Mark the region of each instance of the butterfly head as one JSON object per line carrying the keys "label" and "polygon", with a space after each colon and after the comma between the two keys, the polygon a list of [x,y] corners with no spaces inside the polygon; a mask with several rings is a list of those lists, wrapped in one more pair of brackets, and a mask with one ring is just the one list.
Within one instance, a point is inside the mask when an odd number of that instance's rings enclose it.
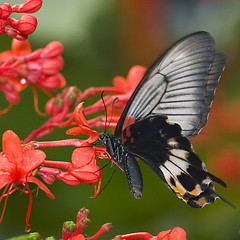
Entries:
{"label": "butterfly head", "polygon": [[107,144],[110,140],[110,136],[109,135],[104,133],[100,133],[99,136],[99,141],[103,143],[104,145],[108,145]]}

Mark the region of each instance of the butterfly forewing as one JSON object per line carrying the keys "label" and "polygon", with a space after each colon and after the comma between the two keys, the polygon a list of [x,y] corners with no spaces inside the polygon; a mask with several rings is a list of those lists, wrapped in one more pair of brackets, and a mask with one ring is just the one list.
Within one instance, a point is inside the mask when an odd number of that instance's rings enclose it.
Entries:
{"label": "butterfly forewing", "polygon": [[120,136],[123,129],[134,122],[140,120],[152,113],[166,115],[170,122],[177,123],[181,126],[184,136],[189,138],[196,136],[206,122],[217,84],[225,64],[225,57],[223,53],[214,50],[214,39],[207,32],[199,32],[188,36],[179,41],[166,51],[164,55],[157,60],[147,72],[134,92],[127,105],[118,123],[115,133],[116,136]]}

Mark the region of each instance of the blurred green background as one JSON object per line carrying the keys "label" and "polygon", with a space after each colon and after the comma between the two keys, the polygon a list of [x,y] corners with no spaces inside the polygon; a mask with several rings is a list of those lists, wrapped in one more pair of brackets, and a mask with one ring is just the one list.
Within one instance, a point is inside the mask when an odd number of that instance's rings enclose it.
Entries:
{"label": "blurred green background", "polygon": [[[227,189],[216,186],[217,192],[236,205],[237,209],[233,209],[220,200],[201,209],[193,209],[177,198],[148,167],[141,163],[144,182],[143,196],[141,200],[137,200],[130,194],[125,176],[121,171],[117,171],[110,183],[97,199],[89,199],[93,194],[93,186],[83,185],[76,187],[71,187],[57,180],[50,188],[57,199],[49,200],[44,193],[40,191],[38,199],[34,199],[30,222],[32,226],[32,231],[37,231],[44,237],[53,235],[60,239],[62,225],[65,220],[75,220],[78,210],[84,206],[91,210],[90,218],[93,223],[83,232],[91,237],[105,222],[112,222],[114,227],[112,231],[104,235],[101,239],[110,239],[119,234],[141,231],[146,231],[154,235],[161,231],[171,229],[177,226],[184,228],[187,233],[187,239],[202,240],[240,240],[240,173],[239,169],[240,155],[239,149],[240,139],[240,70],[239,66],[240,52],[240,0],[234,0],[92,0],[71,0],[65,1],[51,0],[43,2],[43,6],[35,15],[38,20],[38,26],[35,32],[29,39],[33,50],[44,47],[51,41],[60,41],[64,47],[63,55],[65,64],[62,72],[69,85],[76,85],[83,90],[92,86],[111,86],[113,77],[117,75],[126,76],[129,69],[134,65],[140,64],[148,67],[169,45],[181,37],[192,32],[202,30],[209,31],[215,38],[217,48],[226,51],[228,62],[224,73],[219,85],[209,121],[200,135],[193,140],[195,150],[206,163],[209,171],[224,179],[228,185]],[[47,120],[38,116],[34,111],[31,90],[28,88],[21,93],[21,102],[8,113],[0,117],[0,134],[11,128],[22,139]],[[0,226],[0,239],[5,239],[24,234],[25,216],[28,204],[28,197],[15,192],[9,199],[4,218]],[[60,149],[46,149],[47,159],[56,160],[69,160],[73,149],[69,147]],[[65,129],[58,129],[54,132],[40,140],[66,139]],[[2,34],[0,38],[0,51],[11,49],[11,38]],[[109,167],[103,169],[103,184],[107,182],[113,170]],[[44,108],[47,98],[44,94],[40,94],[40,109]],[[1,108],[6,105],[2,92],[0,97]],[[12,5],[23,1],[7,1]]]}

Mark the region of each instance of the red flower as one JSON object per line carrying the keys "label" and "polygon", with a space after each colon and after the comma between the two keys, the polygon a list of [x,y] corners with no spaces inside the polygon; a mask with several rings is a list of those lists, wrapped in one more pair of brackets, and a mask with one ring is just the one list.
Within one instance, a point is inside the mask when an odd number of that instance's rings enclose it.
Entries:
{"label": "red flower", "polygon": [[160,232],[157,236],[157,240],[186,240],[186,233],[183,229],[179,227],[176,227],[172,229],[172,230]]}
{"label": "red flower", "polygon": [[[136,65],[130,69],[126,79],[120,76],[116,76],[113,80],[114,87],[110,91],[115,95],[110,95],[104,96],[104,101],[106,108],[107,112],[107,116],[111,116],[106,121],[105,117],[99,117],[88,121],[90,126],[93,127],[102,128],[106,127],[106,125],[110,128],[115,128],[121,114],[127,102],[138,84],[144,75],[146,71],[146,67]],[[84,108],[84,115],[88,115],[93,113],[105,111],[104,105],[102,99],[91,106]],[[105,93],[109,92],[110,88],[105,87],[98,89]],[[85,92],[89,92],[90,89]],[[111,118],[111,122],[109,121]]]}
{"label": "red flower", "polygon": [[174,230],[169,230],[160,232],[157,236],[153,236],[150,234],[146,232],[140,232],[127,234],[123,235],[119,235],[114,238],[114,240],[121,240],[134,239],[138,239],[140,238],[146,240],[186,240],[186,233],[183,229],[179,227],[176,227],[172,229]]}
{"label": "red flower", "polygon": [[135,89],[147,70],[146,67],[138,65],[132,67],[129,71],[126,79],[120,76],[118,76],[114,77],[113,82],[114,87],[120,89],[126,94],[132,94]]}
{"label": "red flower", "polygon": [[89,136],[89,139],[88,139],[84,141],[90,144],[96,141],[99,137],[99,133],[95,131],[90,128],[88,122],[85,118],[82,111],[83,111],[83,103],[79,103],[75,109],[74,112],[74,118],[77,123],[80,126],[72,128],[67,131],[66,134],[71,135],[85,134]]}
{"label": "red flower", "polygon": [[[83,230],[87,228],[91,222],[88,218],[90,211],[85,208],[80,209],[80,210],[77,215],[77,220],[75,224],[73,221],[70,221],[64,222],[62,230],[62,239],[60,240],[94,240],[98,238],[103,234],[110,231],[113,227],[111,223],[106,223],[102,225],[102,226],[97,233],[90,237],[87,237],[82,234]],[[154,236],[146,232],[140,232],[121,235],[118,235],[113,238],[113,240],[121,240],[134,239],[157,240],[186,240],[186,233],[183,229],[179,227],[176,227],[172,230],[164,231],[160,232],[157,236]],[[29,234],[28,239],[42,239],[39,233],[33,233]]]}
{"label": "red flower", "polygon": [[[57,42],[52,42],[47,45],[44,49],[39,49],[32,52],[29,42],[27,40],[23,41],[19,41],[15,39],[12,42],[12,51],[5,51],[0,54],[0,88],[4,93],[8,101],[12,104],[16,104],[20,101],[19,92],[23,90],[29,82],[32,86],[37,86],[46,91],[52,91],[65,86],[66,83],[64,78],[59,72],[63,66],[63,60],[61,56],[63,49],[61,43]],[[35,99],[35,103],[37,102],[37,98],[35,89],[33,88]],[[35,104],[36,111],[38,109]]]}
{"label": "red flower", "polygon": [[[49,184],[53,184],[55,180],[55,177],[67,184],[75,186],[82,183],[91,184],[95,184],[95,192],[94,197],[96,197],[100,189],[101,181],[101,171],[100,164],[97,157],[104,158],[108,157],[108,155],[105,148],[98,148],[90,145],[98,139],[99,135],[96,131],[90,129],[87,125],[88,124],[82,113],[82,104],[79,104],[76,108],[74,112],[74,117],[78,125],[80,126],[69,129],[67,132],[68,135],[73,135],[84,134],[89,136],[89,138],[85,140],[75,139],[69,139],[57,141],[49,142],[34,142],[34,148],[44,147],[75,146],[76,148],[72,154],[72,163],[68,162],[58,161],[44,161],[43,166],[39,167],[38,174],[45,182]],[[58,168],[64,168],[67,171],[63,171]],[[86,125],[82,125],[84,122]]]}
{"label": "red flower", "polygon": [[[16,134],[10,130],[7,130],[3,135],[2,143],[3,145],[3,151],[0,156],[0,189],[5,188],[0,198],[0,202],[5,197],[5,201],[2,214],[0,221],[1,222],[5,211],[7,200],[10,194],[11,194],[18,189],[22,192],[29,195],[29,205],[26,218],[26,225],[28,226],[32,203],[32,193],[27,183],[30,182],[37,184],[39,188],[45,192],[49,198],[54,198],[53,194],[50,191],[45,185],[36,178],[34,176],[36,169],[43,163],[46,156],[44,152],[40,150],[33,150],[28,146],[22,146],[20,140]],[[19,187],[23,184],[23,189]]]}
{"label": "red flower", "polygon": [[[49,184],[53,184],[55,180],[55,177],[67,184],[75,186],[79,185],[82,183],[91,184],[95,184],[95,192],[94,197],[97,197],[100,188],[101,182],[101,168],[97,165],[98,161],[96,157],[96,154],[93,148],[86,143],[81,145],[81,147],[77,148],[73,151],[72,158],[72,163],[68,162],[58,161],[44,161],[44,166],[39,167],[38,174],[45,182]],[[60,167],[66,170],[66,171],[59,170]],[[69,141],[67,140],[62,140],[61,143]],[[97,181],[99,183],[97,186]]]}
{"label": "red flower", "polygon": [[[103,234],[110,231],[113,227],[111,223],[109,223],[103,224],[99,231],[97,233],[90,237],[86,237],[82,234],[83,230],[87,228],[91,222],[88,218],[90,212],[87,208],[82,208],[78,213],[76,223],[72,221],[68,221],[63,223],[62,232],[62,236],[61,240],[94,240],[99,237]],[[30,234],[29,235],[27,239],[32,239],[30,240],[37,239],[42,239],[39,233],[35,232]]]}
{"label": "red flower", "polygon": [[[32,13],[37,11],[41,8],[42,4],[42,0],[25,0],[24,4],[19,4],[12,6],[7,3],[0,5],[0,34],[6,33],[6,34],[19,40],[25,40],[28,36],[30,34],[34,32],[37,26],[37,19],[31,14],[26,14],[21,16],[19,20],[13,19],[15,18],[10,18],[10,16],[13,12],[24,13]],[[12,27],[10,28],[5,26],[8,25]]]}

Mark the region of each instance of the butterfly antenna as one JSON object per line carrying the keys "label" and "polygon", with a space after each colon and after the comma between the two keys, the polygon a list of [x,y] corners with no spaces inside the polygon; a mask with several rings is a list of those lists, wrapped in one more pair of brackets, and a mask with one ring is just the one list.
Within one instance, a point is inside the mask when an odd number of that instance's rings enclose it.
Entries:
{"label": "butterfly antenna", "polygon": [[106,129],[106,131],[109,127],[112,120],[113,115],[113,111],[115,102],[117,99],[118,98],[115,98],[112,103],[112,111],[111,115],[110,120]]}
{"label": "butterfly antenna", "polygon": [[115,102],[117,99],[117,98],[114,99],[112,103],[112,112],[109,123],[108,124],[107,126],[107,108],[103,97],[104,91],[102,91],[101,94],[101,98],[104,106],[105,112],[105,128],[104,133],[106,133],[106,132],[109,127],[112,120],[113,115],[113,111]]}
{"label": "butterfly antenna", "polygon": [[[102,188],[99,192],[98,195],[100,195],[110,182],[116,170],[117,166],[116,164],[115,167],[110,177],[107,182]],[[109,164],[111,160],[110,159],[109,163],[104,166],[104,167],[108,165]]]}
{"label": "butterfly antenna", "polygon": [[104,133],[106,133],[107,119],[107,110],[103,95],[104,93],[104,91],[102,91],[101,94],[101,98],[104,106],[105,112],[105,128]]}
{"label": "butterfly antenna", "polygon": [[99,169],[98,170],[93,173],[95,173],[102,170],[103,169],[110,164],[111,160],[110,158],[108,162],[109,163],[107,163]]}

